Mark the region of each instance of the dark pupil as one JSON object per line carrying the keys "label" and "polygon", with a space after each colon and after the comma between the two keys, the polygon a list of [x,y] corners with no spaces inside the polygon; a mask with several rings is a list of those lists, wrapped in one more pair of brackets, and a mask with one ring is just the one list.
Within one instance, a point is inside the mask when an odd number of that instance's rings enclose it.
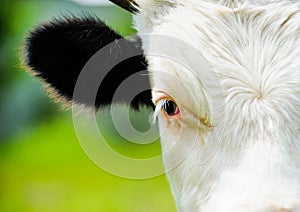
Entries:
{"label": "dark pupil", "polygon": [[174,102],[170,100],[166,100],[162,107],[163,107],[163,110],[169,115],[174,115],[176,111],[177,106]]}

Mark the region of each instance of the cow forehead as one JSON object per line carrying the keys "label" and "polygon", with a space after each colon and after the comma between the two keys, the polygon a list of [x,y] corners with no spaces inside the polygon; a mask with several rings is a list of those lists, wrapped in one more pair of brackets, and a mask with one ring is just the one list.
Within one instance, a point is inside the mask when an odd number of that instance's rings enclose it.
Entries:
{"label": "cow forehead", "polygon": [[[296,4],[287,4],[286,1],[266,5],[246,4],[234,9],[212,4],[208,4],[201,0],[195,1],[188,0],[176,5],[159,5],[162,1],[141,1],[144,2],[156,2],[156,7],[152,7],[142,8],[140,12],[134,18],[135,25],[139,34],[148,33],[167,35],[189,43],[192,47],[197,48],[216,69],[218,71],[218,67],[222,67],[224,73],[224,67],[228,66],[239,66],[240,72],[246,69],[247,73],[258,69],[262,72],[264,68],[260,66],[284,59],[288,63],[290,63],[294,55],[298,53],[297,49],[299,45],[299,6]],[[152,41],[145,37],[143,40],[143,47],[146,53]],[[262,64],[257,62],[263,59],[268,59]],[[179,1],[167,1],[170,2],[181,2]],[[288,58],[285,54],[291,55]],[[278,2],[276,1],[267,1],[270,2]],[[299,60],[294,60],[293,63]]]}
{"label": "cow forehead", "polygon": [[[203,1],[187,1],[178,5],[163,5],[162,9],[156,8],[156,13],[142,12],[135,17],[135,24],[140,34],[147,33],[160,34],[170,36],[188,43],[187,48],[193,47],[200,51],[217,74],[223,87],[228,109],[232,114],[239,114],[240,119],[256,120],[259,116],[263,118],[270,115],[274,119],[282,119],[282,124],[298,119],[300,109],[294,105],[300,105],[300,73],[300,62],[299,57],[300,53],[299,24],[300,19],[298,5],[292,3],[272,1],[268,4],[258,4],[259,0],[233,9],[218,4],[213,5]],[[145,52],[150,64],[149,68],[151,80],[156,82],[168,84],[170,90],[176,90],[176,83],[172,84],[166,79],[155,78],[156,70],[170,71],[174,75],[181,76],[182,80],[194,82],[193,77],[174,63],[163,59],[159,60],[147,55],[149,47],[155,44],[149,36],[142,39]],[[192,86],[186,94],[190,95],[190,99],[198,98],[198,106],[208,111],[209,106],[203,105],[205,97],[193,92],[199,90],[197,83],[189,83],[188,87]],[[201,79],[202,76],[194,76],[194,79]],[[245,111],[242,117],[240,111]],[[268,111],[268,115],[263,111]]]}
{"label": "cow forehead", "polygon": [[[288,58],[283,54],[298,53],[295,47],[299,47],[299,6],[296,4],[288,4],[284,1],[267,5],[246,4],[240,7],[233,9],[225,7],[203,3],[204,1],[188,1],[176,6],[164,6],[151,8],[146,8],[135,16],[135,26],[140,34],[147,33],[161,34],[176,38],[188,43],[199,50],[209,61],[213,65],[223,67],[227,65],[234,66],[232,65],[241,66],[240,69],[256,69],[260,64],[255,63],[259,58],[268,59],[264,64],[270,63],[272,59],[279,61],[283,58],[289,62],[294,58],[290,56]],[[151,43],[147,37],[143,41],[143,46],[147,55],[147,50]],[[263,66],[258,68],[262,71]],[[153,10],[153,13],[148,12]]]}
{"label": "cow forehead", "polygon": [[[260,98],[265,94],[271,95],[275,93],[274,86],[281,88],[280,84],[286,86],[299,82],[299,68],[300,64],[298,57],[300,51],[299,26],[300,18],[298,8],[294,5],[271,4],[266,6],[247,6],[234,10],[222,7],[212,7],[201,5],[197,7],[185,6],[181,6],[169,9],[169,13],[157,14],[155,20],[157,23],[150,27],[141,29],[146,21],[152,20],[142,15],[137,15],[135,23],[140,34],[145,33],[150,33],[166,35],[188,43],[193,47],[199,50],[218,74],[224,86],[225,90],[233,92],[232,87],[237,86],[242,89],[238,90],[249,94],[253,98]],[[146,55],[149,48],[152,46],[151,37],[143,39],[143,45]],[[143,22],[143,18],[148,19]]]}
{"label": "cow forehead", "polygon": [[[138,26],[139,31],[149,32],[153,26],[158,24],[162,22],[161,18],[171,12],[169,11],[175,8],[192,8],[195,10],[202,10],[206,12],[206,14],[212,10],[231,10],[229,11],[238,10],[241,8],[249,8],[265,6],[274,6],[278,8],[292,5],[295,6],[298,2],[295,0],[240,0],[134,0],[139,6],[139,11],[141,11],[134,16],[139,18],[135,19],[136,24],[134,25]],[[188,17],[182,17],[179,13],[177,19],[184,19]]]}

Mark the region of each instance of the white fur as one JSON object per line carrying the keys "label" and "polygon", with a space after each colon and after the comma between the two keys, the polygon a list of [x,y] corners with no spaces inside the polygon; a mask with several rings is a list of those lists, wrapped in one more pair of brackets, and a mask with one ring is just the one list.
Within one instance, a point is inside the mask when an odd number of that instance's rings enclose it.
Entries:
{"label": "white fur", "polygon": [[[134,16],[135,26],[140,34],[151,33],[171,36],[184,41],[200,51],[208,61],[219,77],[224,93],[227,118],[225,122],[226,128],[223,135],[219,135],[222,140],[213,157],[203,165],[199,165],[199,156],[206,143],[208,134],[214,130],[198,124],[191,116],[185,116],[181,122],[169,120],[160,114],[158,118],[161,131],[161,137],[163,152],[176,145],[176,150],[163,159],[167,169],[179,155],[180,150],[192,139],[197,137],[197,142],[186,158],[174,169],[167,173],[179,211],[203,211],[211,212],[240,211],[300,211],[300,61],[300,20],[299,5],[294,1],[264,0],[213,0],[137,0],[141,12]],[[196,79],[204,76],[195,76],[173,61],[147,55],[151,46],[156,45],[151,37],[142,37],[144,49],[148,60],[154,99],[155,101],[157,89],[164,88],[164,92],[181,101],[177,102],[182,112],[198,114],[198,120],[212,121],[209,111],[210,106],[203,87]],[[157,70],[162,70],[183,80],[189,92],[183,92],[177,84],[162,76]]]}

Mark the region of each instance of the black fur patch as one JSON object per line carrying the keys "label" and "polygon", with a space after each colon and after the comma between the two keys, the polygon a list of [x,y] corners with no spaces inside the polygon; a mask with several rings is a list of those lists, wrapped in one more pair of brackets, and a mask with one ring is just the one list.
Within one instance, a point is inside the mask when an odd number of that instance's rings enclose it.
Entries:
{"label": "black fur patch", "polygon": [[[73,97],[74,88],[79,75],[84,66],[93,55],[99,50],[108,44],[113,42],[117,43],[122,37],[107,26],[101,21],[95,18],[88,17],[83,19],[75,18],[67,18],[50,22],[37,27],[26,40],[25,49],[25,62],[28,67],[36,72],[37,76],[41,78],[58,92],[62,96],[71,101]],[[102,106],[110,105],[115,92],[119,85],[128,77],[147,68],[147,64],[143,55],[138,55],[125,60],[118,64],[106,75],[99,88],[96,96],[96,100],[92,102],[84,99],[73,99],[76,102],[88,105],[94,105],[98,108]],[[129,104],[136,109],[141,105],[153,106],[151,100],[151,96],[149,81],[147,76],[141,75],[139,79],[142,83],[146,83],[149,89],[136,96],[132,102],[125,97],[116,99],[117,103],[125,103]],[[137,49],[141,52],[141,44],[137,41],[126,41],[127,48]],[[109,55],[116,58],[128,49],[113,48]]]}

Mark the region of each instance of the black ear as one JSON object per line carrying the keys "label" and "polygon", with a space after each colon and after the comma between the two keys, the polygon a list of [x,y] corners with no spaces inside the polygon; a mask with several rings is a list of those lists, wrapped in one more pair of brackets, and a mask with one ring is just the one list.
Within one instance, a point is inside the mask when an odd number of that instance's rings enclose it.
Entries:
{"label": "black ear", "polygon": [[[85,65],[93,55],[108,44],[113,43],[118,47],[118,42],[122,37],[107,26],[101,21],[95,18],[90,17],[81,19],[72,17],[54,21],[41,25],[31,32],[26,41],[25,46],[25,64],[40,78],[54,89],[58,95],[62,96],[71,101],[72,100],[78,103],[97,107],[97,108],[111,104],[115,92],[119,85],[128,77],[147,68],[147,64],[143,55],[137,55],[121,62],[112,68],[102,81],[96,95],[96,99],[92,101],[82,98],[74,99],[73,94],[76,83],[80,73]],[[148,77],[144,75],[140,75],[138,80],[142,83],[148,86],[148,90],[142,92],[133,99],[133,101],[125,97],[115,99],[119,103],[124,103],[131,104],[136,110],[141,105],[153,106],[151,100],[151,95]],[[131,41],[129,39],[126,43],[126,49],[119,48],[112,48],[108,56],[116,59],[129,49],[135,49],[141,52],[141,45],[139,41]],[[100,66],[103,61],[99,61]]]}

